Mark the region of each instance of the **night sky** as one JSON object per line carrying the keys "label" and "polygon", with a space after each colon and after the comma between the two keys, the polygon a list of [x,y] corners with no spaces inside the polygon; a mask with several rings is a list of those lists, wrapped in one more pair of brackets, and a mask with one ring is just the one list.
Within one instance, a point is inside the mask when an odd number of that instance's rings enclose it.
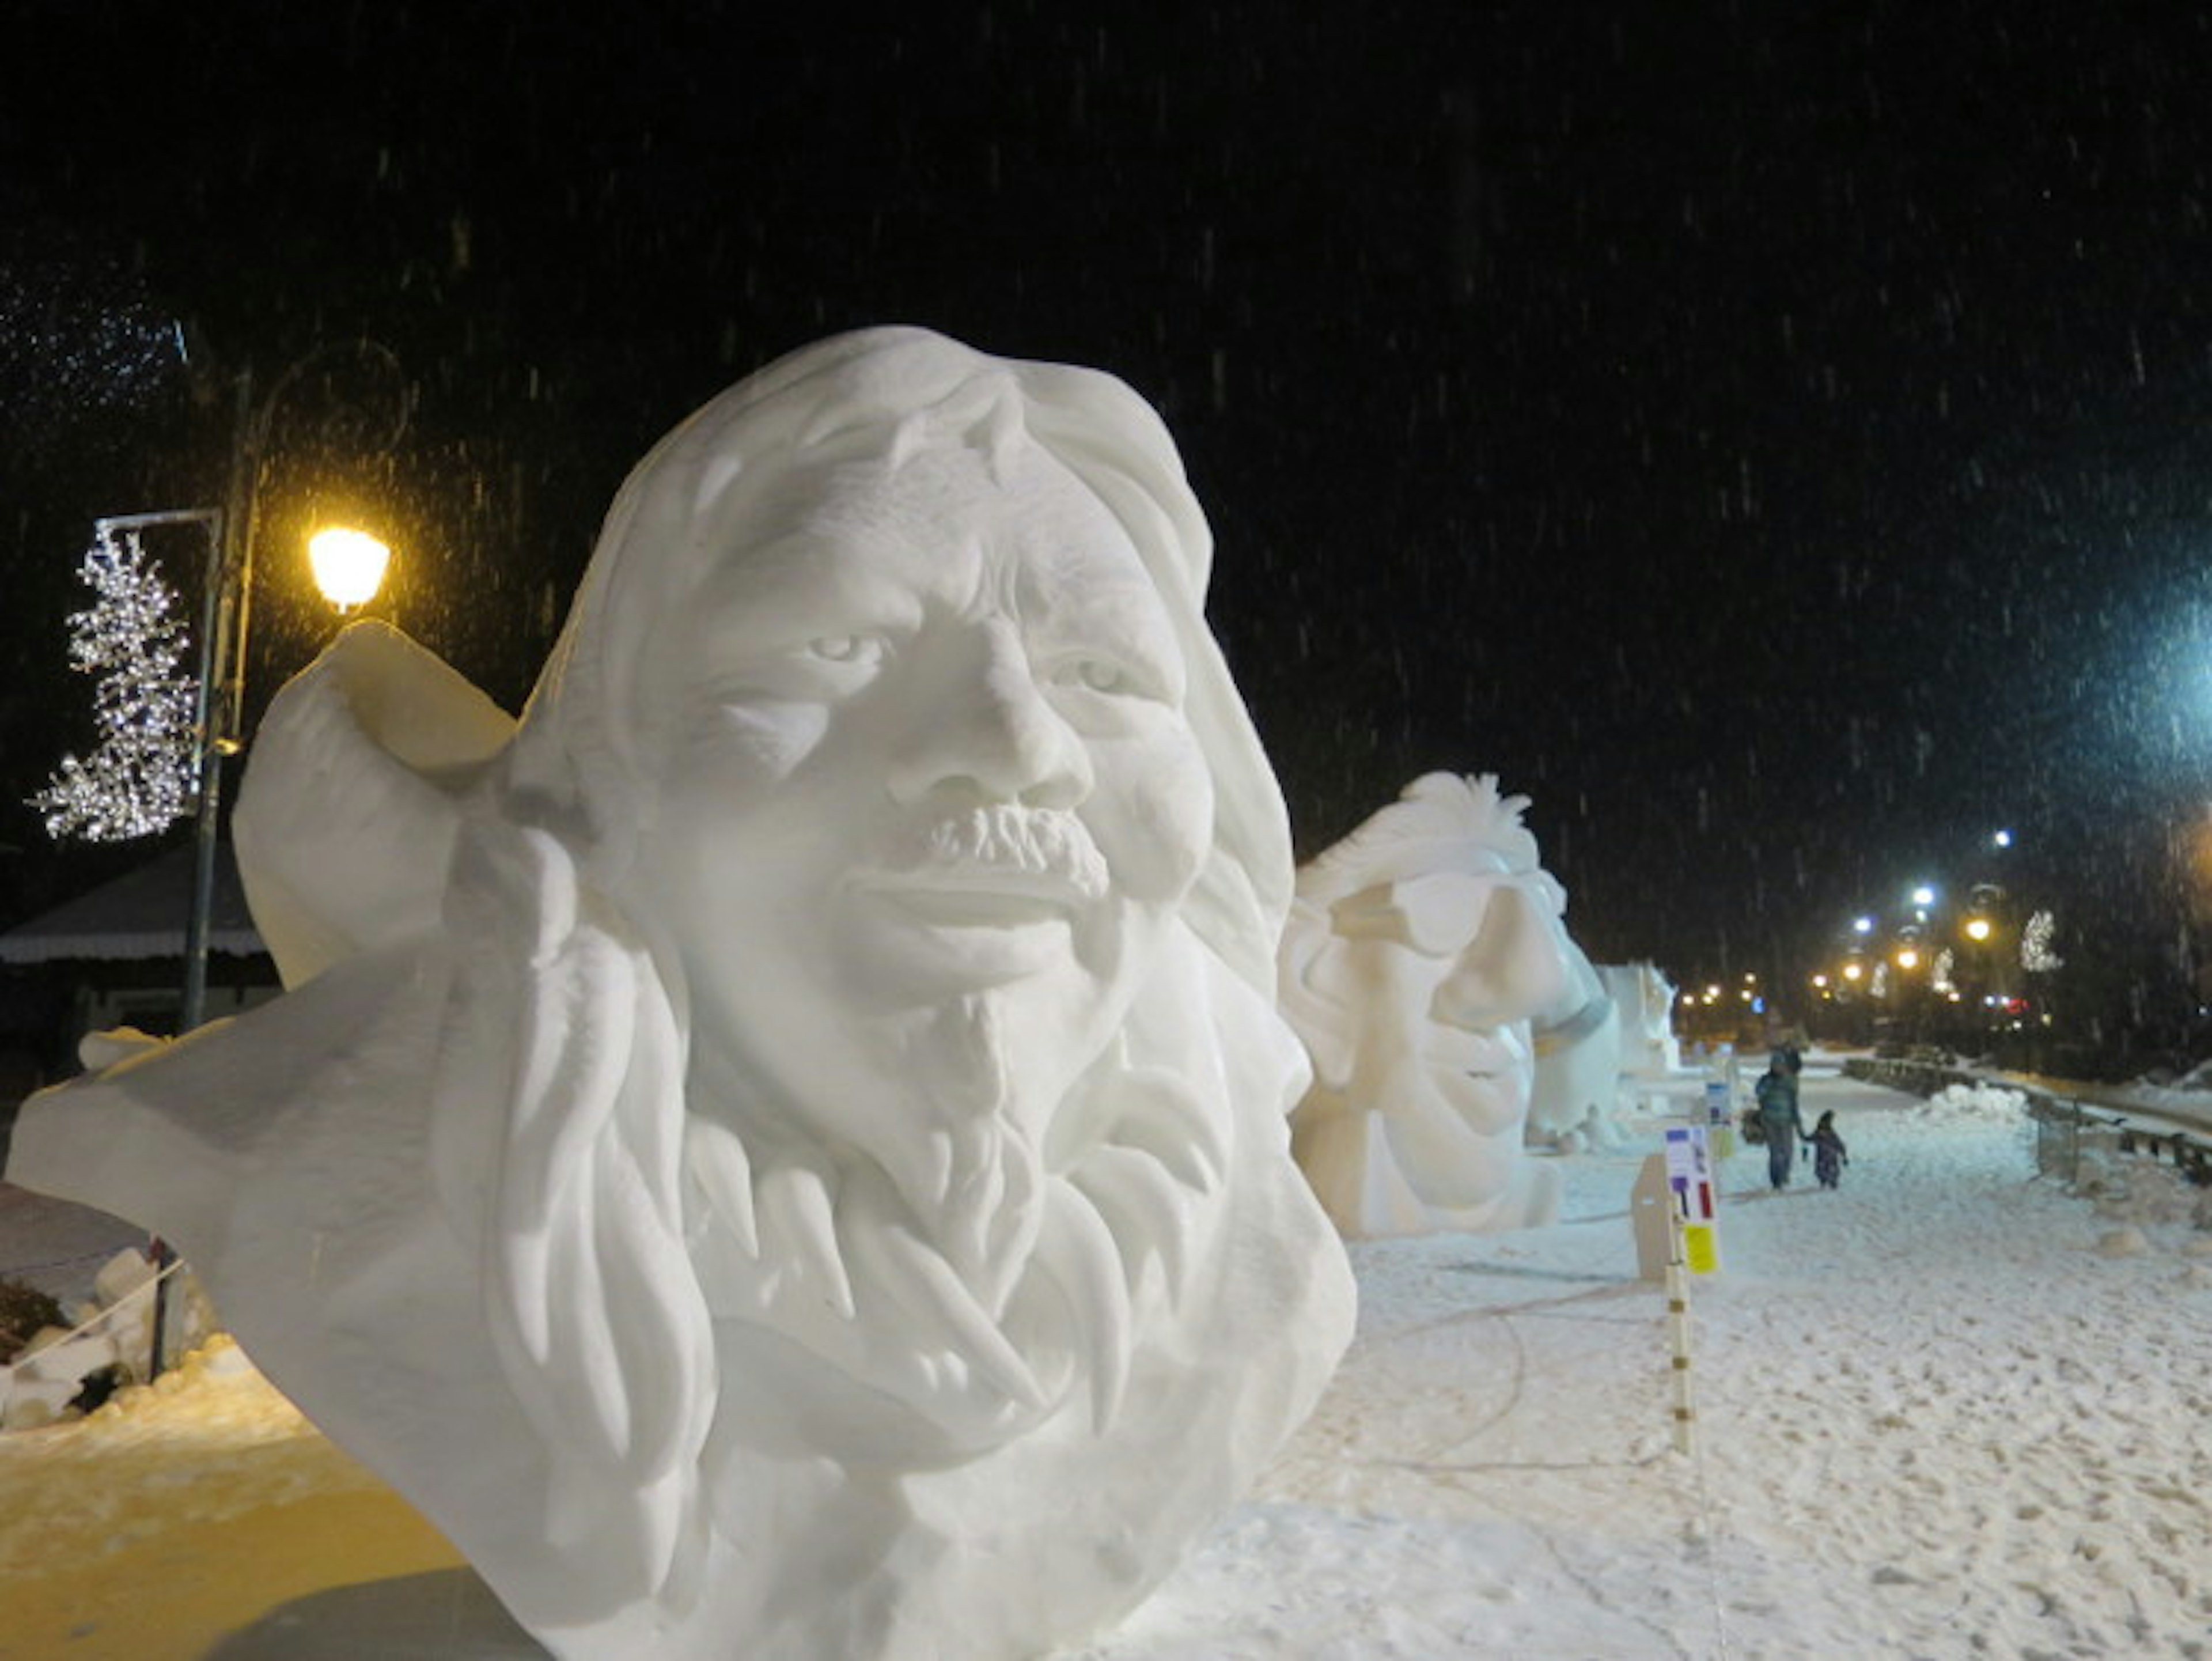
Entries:
{"label": "night sky", "polygon": [[[414,408],[398,442],[365,458],[331,405],[391,398],[390,386],[312,387],[273,423],[264,532],[346,490],[380,503],[402,548],[398,620],[511,708],[528,688],[618,479],[654,437],[724,385],[809,338],[869,322],[920,322],[994,351],[1108,368],[1163,409],[1219,541],[1212,614],[1282,776],[1302,855],[1320,849],[1427,769],[1497,772],[1529,814],[1593,958],[1655,958],[1680,978],[1793,969],[1851,911],[1891,904],[1909,879],[1984,877],[1988,830],[2019,834],[2005,879],[2154,940],[2179,916],[2164,851],[2202,807],[2212,754],[2212,24],[2178,6],[2154,32],[2069,3],[1173,5],[1097,21],[1052,4],[845,7],[609,8],[28,3],[13,6],[0,88],[0,644],[20,671],[0,699],[0,791],[11,804],[39,786],[74,730],[63,634],[91,516],[220,499],[236,372],[266,387],[307,352],[365,335],[398,355]],[[0,922],[14,922],[125,855],[58,856],[28,810],[0,803]],[[285,573],[257,591],[257,695],[306,660],[325,625]]]}

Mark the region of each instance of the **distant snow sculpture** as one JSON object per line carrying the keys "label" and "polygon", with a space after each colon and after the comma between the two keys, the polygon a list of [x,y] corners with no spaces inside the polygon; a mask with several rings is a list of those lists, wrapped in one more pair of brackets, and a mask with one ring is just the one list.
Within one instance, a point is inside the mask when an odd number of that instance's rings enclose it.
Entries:
{"label": "distant snow sculpture", "polygon": [[1638,1078],[1663,1078],[1682,1069],[1680,1043],[1672,1028],[1676,989],[1662,970],[1650,962],[1600,965],[1596,973],[1620,1012],[1622,1072]]}
{"label": "distant snow sculpture", "polygon": [[994,359],[921,330],[839,336],[786,357],[712,402],[660,443],[621,490],[555,654],[518,725],[401,636],[359,624],[282,695],[264,727],[240,806],[240,849],[259,924],[293,989],[271,1005],[29,1105],[9,1175],[147,1222],[186,1251],[255,1360],[316,1420],[420,1506],[541,1641],[568,1658],[1030,1655],[1094,1630],[1136,1603],[1308,1412],[1349,1336],[1353,1291],[1341,1246],[1291,1161],[1286,1123],[1307,1067],[1274,1007],[1274,948],[1293,879],[1280,794],[1201,614],[1212,541],[1164,429],[1127,386],[1094,370]]}
{"label": "distant snow sculpture", "polygon": [[1607,1122],[1615,1112],[1620,1074],[1621,1035],[1620,1014],[1600,976],[1560,920],[1556,924],[1563,965],[1561,993],[1531,1018],[1534,1062],[1528,1120],[1529,1139],[1556,1144],[1567,1135]]}
{"label": "distant snow sculpture", "polygon": [[1445,1230],[1496,1232],[1551,1222],[1558,1209],[1557,1172],[1527,1158],[1522,1147],[1534,1071],[1531,1018],[1560,1001],[1567,988],[1563,890],[1540,866],[1535,839],[1522,823],[1526,797],[1499,798],[1495,777],[1434,773],[1413,781],[1400,797],[1301,870],[1280,954],[1280,1005],[1314,1060],[1315,1082],[1292,1118],[1296,1157],[1330,1215],[1347,1235],[1375,1236]]}

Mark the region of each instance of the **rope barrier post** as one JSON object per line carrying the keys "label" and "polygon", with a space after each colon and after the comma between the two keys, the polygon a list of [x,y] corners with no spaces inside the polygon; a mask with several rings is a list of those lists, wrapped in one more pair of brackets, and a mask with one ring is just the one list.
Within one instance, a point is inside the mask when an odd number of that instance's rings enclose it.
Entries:
{"label": "rope barrier post", "polygon": [[1681,1247],[1680,1231],[1677,1226],[1674,1250],[1667,1269],[1668,1328],[1673,1380],[1673,1444],[1677,1452],[1693,1457],[1696,1448],[1694,1393],[1692,1385],[1692,1343],[1689,1294],[1690,1275]]}
{"label": "rope barrier post", "polygon": [[1689,1286],[1692,1274],[1713,1274],[1719,1269],[1717,1176],[1713,1165],[1708,1123],[1693,1123],[1665,1129],[1663,1154],[1645,1162],[1663,1168],[1667,1187],[1666,1226],[1668,1322],[1674,1390],[1674,1446],[1686,1455],[1695,1453],[1695,1416],[1692,1378]]}

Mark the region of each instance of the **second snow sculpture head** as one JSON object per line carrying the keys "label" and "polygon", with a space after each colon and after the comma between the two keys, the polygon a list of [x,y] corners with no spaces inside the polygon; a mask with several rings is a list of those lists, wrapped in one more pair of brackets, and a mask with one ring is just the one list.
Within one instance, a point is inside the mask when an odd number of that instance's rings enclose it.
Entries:
{"label": "second snow sculpture head", "polygon": [[1535,839],[1521,821],[1526,798],[1499,798],[1494,777],[1435,773],[1413,781],[1401,796],[1299,872],[1297,897],[1281,947],[1281,1007],[1312,1054],[1316,1079],[1294,1121],[1297,1156],[1333,1219],[1347,1235],[1389,1235],[1447,1228],[1490,1232],[1550,1222],[1557,1213],[1557,1175],[1522,1154],[1535,1069],[1531,1019],[1559,1002],[1568,983],[1563,891],[1539,864]]}
{"label": "second snow sculpture head", "polygon": [[[1291,882],[1280,796],[1201,614],[1211,543],[1166,433],[1121,383],[1089,370],[992,359],[920,330],[842,336],[789,356],[708,405],[641,462],[617,501],[561,642],[516,729],[390,633],[351,635],[272,709],[241,805],[240,851],[270,942],[299,992],[166,1059],[182,1075],[198,1050],[305,1043],[283,1013],[324,999],[379,1030],[322,1074],[317,1113],[377,1118],[392,1149],[368,1175],[340,1171],[287,1100],[240,1116],[257,1171],[313,1165],[330,1214],[249,1230],[144,1195],[143,1215],[194,1256],[248,1348],[286,1388],[441,1524],[524,1621],[563,1656],[1022,1654],[1090,1630],[1135,1602],[1310,1408],[1349,1333],[1349,1272],[1290,1159],[1285,1122],[1304,1062],[1273,1009],[1274,943]],[[66,1168],[64,1124],[156,1099],[126,1076],[48,1109],[39,1167]],[[331,1353],[386,1321],[401,1378],[348,1379]],[[429,858],[331,868],[395,819]],[[343,1287],[262,1281],[313,1275],[305,1233],[349,1268]],[[423,1430],[423,1391],[451,1392],[454,1421]]]}

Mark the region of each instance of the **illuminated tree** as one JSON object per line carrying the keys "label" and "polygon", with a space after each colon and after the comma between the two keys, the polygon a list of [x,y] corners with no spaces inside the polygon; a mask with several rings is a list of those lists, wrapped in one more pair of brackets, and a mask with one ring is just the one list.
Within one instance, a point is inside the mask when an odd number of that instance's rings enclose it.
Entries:
{"label": "illuminated tree", "polygon": [[67,754],[46,788],[30,799],[52,836],[108,842],[154,835],[188,812],[192,793],[196,680],[179,669],[191,643],[174,594],[132,532],[116,538],[105,528],[84,557],[80,578],[96,593],[94,605],[70,617],[70,663],[79,672],[98,676],[94,703],[100,742],[86,760]]}

